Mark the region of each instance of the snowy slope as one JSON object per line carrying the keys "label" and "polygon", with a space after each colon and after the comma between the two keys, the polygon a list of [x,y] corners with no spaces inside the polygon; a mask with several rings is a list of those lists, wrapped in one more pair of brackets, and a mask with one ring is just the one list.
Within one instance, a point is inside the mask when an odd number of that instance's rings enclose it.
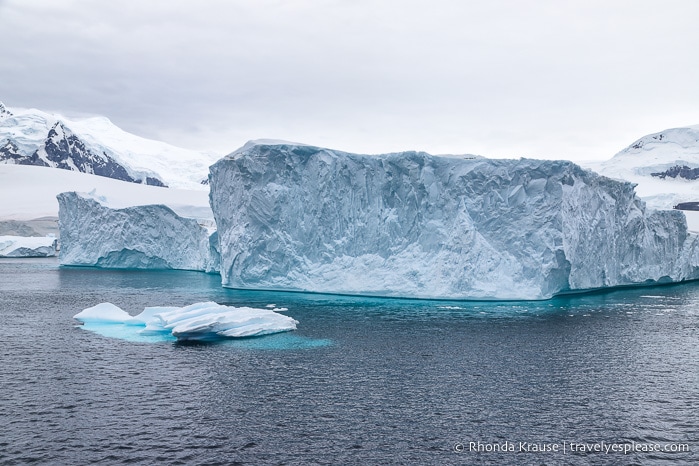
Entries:
{"label": "snowy slope", "polygon": [[10,236],[0,236],[0,257],[50,257],[56,255],[56,237],[32,237]]}
{"label": "snowy slope", "polygon": [[621,151],[608,161],[600,162],[589,162],[584,165],[608,177],[637,183],[637,193],[650,207],[668,209],[680,202],[699,201],[699,125],[670,129],[645,136]]}
{"label": "snowy slope", "polygon": [[168,189],[120,181],[98,176],[64,170],[58,170],[44,167],[0,164],[0,219],[27,220],[42,217],[57,217],[59,208],[56,195],[62,192],[71,191],[90,192],[95,191],[97,195],[105,197],[112,208],[121,208],[131,206],[153,204],[165,204],[180,215],[193,218],[212,218],[207,191],[198,190]]}
{"label": "snowy slope", "polygon": [[[669,209],[681,202],[699,201],[699,125],[670,129],[642,137],[607,161],[582,163],[582,165],[608,177],[636,183],[636,193],[653,209]],[[690,231],[699,232],[699,211],[684,211]]]}
{"label": "snowy slope", "polygon": [[123,180],[177,188],[207,190],[201,183],[207,176],[209,166],[219,158],[217,154],[199,152],[178,148],[162,142],[145,139],[123,131],[106,118],[99,117],[76,120],[34,109],[8,109],[0,103],[0,163],[15,163],[48,166],[96,174]]}

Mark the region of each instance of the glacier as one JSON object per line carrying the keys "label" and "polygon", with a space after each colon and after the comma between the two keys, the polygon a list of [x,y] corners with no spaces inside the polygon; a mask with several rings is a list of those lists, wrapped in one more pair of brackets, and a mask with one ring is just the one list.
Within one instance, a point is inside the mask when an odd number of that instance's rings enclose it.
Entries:
{"label": "glacier", "polygon": [[93,174],[134,183],[183,189],[207,191],[206,187],[201,182],[208,172],[208,166],[219,158],[219,154],[188,150],[157,141],[142,138],[124,131],[115,125],[107,117],[96,117],[80,119],[70,119],[58,114],[47,113],[37,109],[7,108],[0,102],[0,164],[36,165]]}
{"label": "glacier", "polygon": [[699,125],[668,129],[648,135],[637,140],[608,160],[586,162],[585,166],[605,176],[637,183],[636,192],[649,206],[660,209],[670,209],[678,203],[699,200]]}
{"label": "glacier", "polygon": [[[606,161],[587,161],[584,166],[608,177],[636,183],[636,193],[650,207],[658,209],[670,209],[679,204],[699,201],[699,125],[668,129],[642,137]],[[699,211],[684,210],[690,231],[699,232]]]}
{"label": "glacier", "polygon": [[213,341],[228,338],[238,338],[255,337],[294,330],[299,321],[279,313],[280,309],[262,309],[246,307],[237,307],[221,305],[214,302],[202,302],[183,307],[146,307],[143,312],[133,317],[116,305],[107,302],[85,309],[74,316],[86,329],[98,331],[104,325],[121,325],[128,327],[122,331],[149,336],[171,336],[180,341]]}
{"label": "glacier", "polygon": [[0,257],[52,257],[56,255],[57,241],[54,236],[38,237],[30,237],[6,235],[0,235]]}
{"label": "glacier", "polygon": [[354,154],[305,145],[251,143],[213,164],[209,174],[210,200],[219,235],[222,284],[226,287],[424,298],[465,299],[545,299],[563,293],[617,286],[674,282],[699,278],[697,236],[688,232],[682,212],[650,209],[635,194],[633,184],[604,177],[568,161],[516,160],[494,160],[471,156],[434,156],[416,151],[373,156]]}
{"label": "glacier", "polygon": [[[201,271],[213,273],[218,272],[219,266],[218,237],[212,220],[207,218],[196,218],[180,215],[167,205],[140,205],[113,209],[108,199],[95,193],[66,192],[58,195],[59,211],[59,224],[61,247],[59,259],[61,265],[148,269],[175,269]],[[180,213],[211,215],[209,210],[196,207],[180,206]]]}

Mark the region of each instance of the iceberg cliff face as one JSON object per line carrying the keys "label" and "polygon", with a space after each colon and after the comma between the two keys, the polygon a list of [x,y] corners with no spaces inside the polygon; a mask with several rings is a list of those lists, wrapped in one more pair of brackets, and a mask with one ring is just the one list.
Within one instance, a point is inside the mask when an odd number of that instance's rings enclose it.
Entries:
{"label": "iceberg cliff face", "polygon": [[568,161],[492,160],[473,157],[439,157],[413,152],[373,156],[351,154],[314,147],[288,144],[250,144],[213,165],[210,174],[210,200],[218,228],[223,286],[242,288],[269,289],[430,298],[479,299],[543,299],[562,292],[612,286],[693,279],[698,277],[697,237],[687,233],[685,217],[679,212],[647,210],[635,194],[632,184],[601,177]]}
{"label": "iceberg cliff face", "polygon": [[91,266],[113,268],[177,269],[218,272],[218,237],[210,234],[196,219],[181,217],[165,205],[148,205],[114,209],[107,206],[91,195],[68,192],[58,194],[61,249],[59,257],[61,265]]}

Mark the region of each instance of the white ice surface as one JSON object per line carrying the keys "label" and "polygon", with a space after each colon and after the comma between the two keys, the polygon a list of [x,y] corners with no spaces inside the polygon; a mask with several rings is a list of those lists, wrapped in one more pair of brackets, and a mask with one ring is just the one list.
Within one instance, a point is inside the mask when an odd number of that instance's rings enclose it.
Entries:
{"label": "white ice surface", "polygon": [[0,219],[27,220],[47,216],[58,216],[57,194],[68,191],[89,192],[106,199],[105,203],[114,208],[153,204],[167,205],[180,215],[192,218],[212,218],[207,192],[156,187],[121,181],[99,176],[45,167],[0,164]]}
{"label": "white ice surface", "polygon": [[170,334],[180,340],[210,341],[225,338],[253,337],[294,330],[298,322],[290,317],[279,314],[269,309],[259,309],[247,307],[236,307],[220,305],[213,302],[203,302],[180,308],[172,307],[146,307],[141,314],[132,317],[127,313],[111,303],[103,303],[85,310],[75,315],[74,318],[84,323],[110,323],[144,327],[140,332],[145,335]]}
{"label": "white ice surface", "polygon": [[0,236],[0,257],[48,257],[56,255],[56,249],[55,244],[57,240],[53,237],[31,237],[9,236]]}
{"label": "white ice surface", "polygon": [[[672,209],[674,205],[683,202],[699,202],[699,180],[689,180],[678,177],[674,178],[667,177],[663,179],[650,174],[663,172],[675,166],[686,166],[690,168],[699,168],[699,125],[670,129],[642,137],[607,161],[594,161],[582,163],[586,167],[592,169],[605,176],[634,183],[638,196],[646,202],[649,207],[656,209]],[[683,211],[687,217],[688,226],[691,231],[699,232],[699,219],[695,212]]]}
{"label": "white ice surface", "polygon": [[224,287],[430,298],[485,299],[543,299],[564,292],[615,286],[687,280],[699,277],[698,236],[687,234],[685,216],[679,211],[651,211],[634,193],[633,184],[607,179],[567,161],[496,160],[468,157],[437,157],[415,152],[368,156],[292,144],[249,144],[211,166],[211,200],[221,247],[221,271]]}
{"label": "white ice surface", "polygon": [[90,322],[118,324],[123,323],[131,318],[129,314],[117,306],[108,302],[101,303],[89,308],[87,308],[75,315],[74,318],[84,323]]}

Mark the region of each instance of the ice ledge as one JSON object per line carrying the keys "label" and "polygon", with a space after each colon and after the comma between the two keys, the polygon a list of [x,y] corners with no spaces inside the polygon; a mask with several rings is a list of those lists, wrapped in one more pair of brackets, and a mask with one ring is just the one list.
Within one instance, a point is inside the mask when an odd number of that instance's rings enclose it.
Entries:
{"label": "ice ledge", "polygon": [[109,268],[172,269],[218,272],[219,267],[217,234],[213,223],[181,216],[165,205],[152,205],[136,206],[117,209],[109,207],[107,200],[94,192],[87,193],[66,192],[58,195],[59,209],[59,225],[61,241],[60,265],[91,266]]}

